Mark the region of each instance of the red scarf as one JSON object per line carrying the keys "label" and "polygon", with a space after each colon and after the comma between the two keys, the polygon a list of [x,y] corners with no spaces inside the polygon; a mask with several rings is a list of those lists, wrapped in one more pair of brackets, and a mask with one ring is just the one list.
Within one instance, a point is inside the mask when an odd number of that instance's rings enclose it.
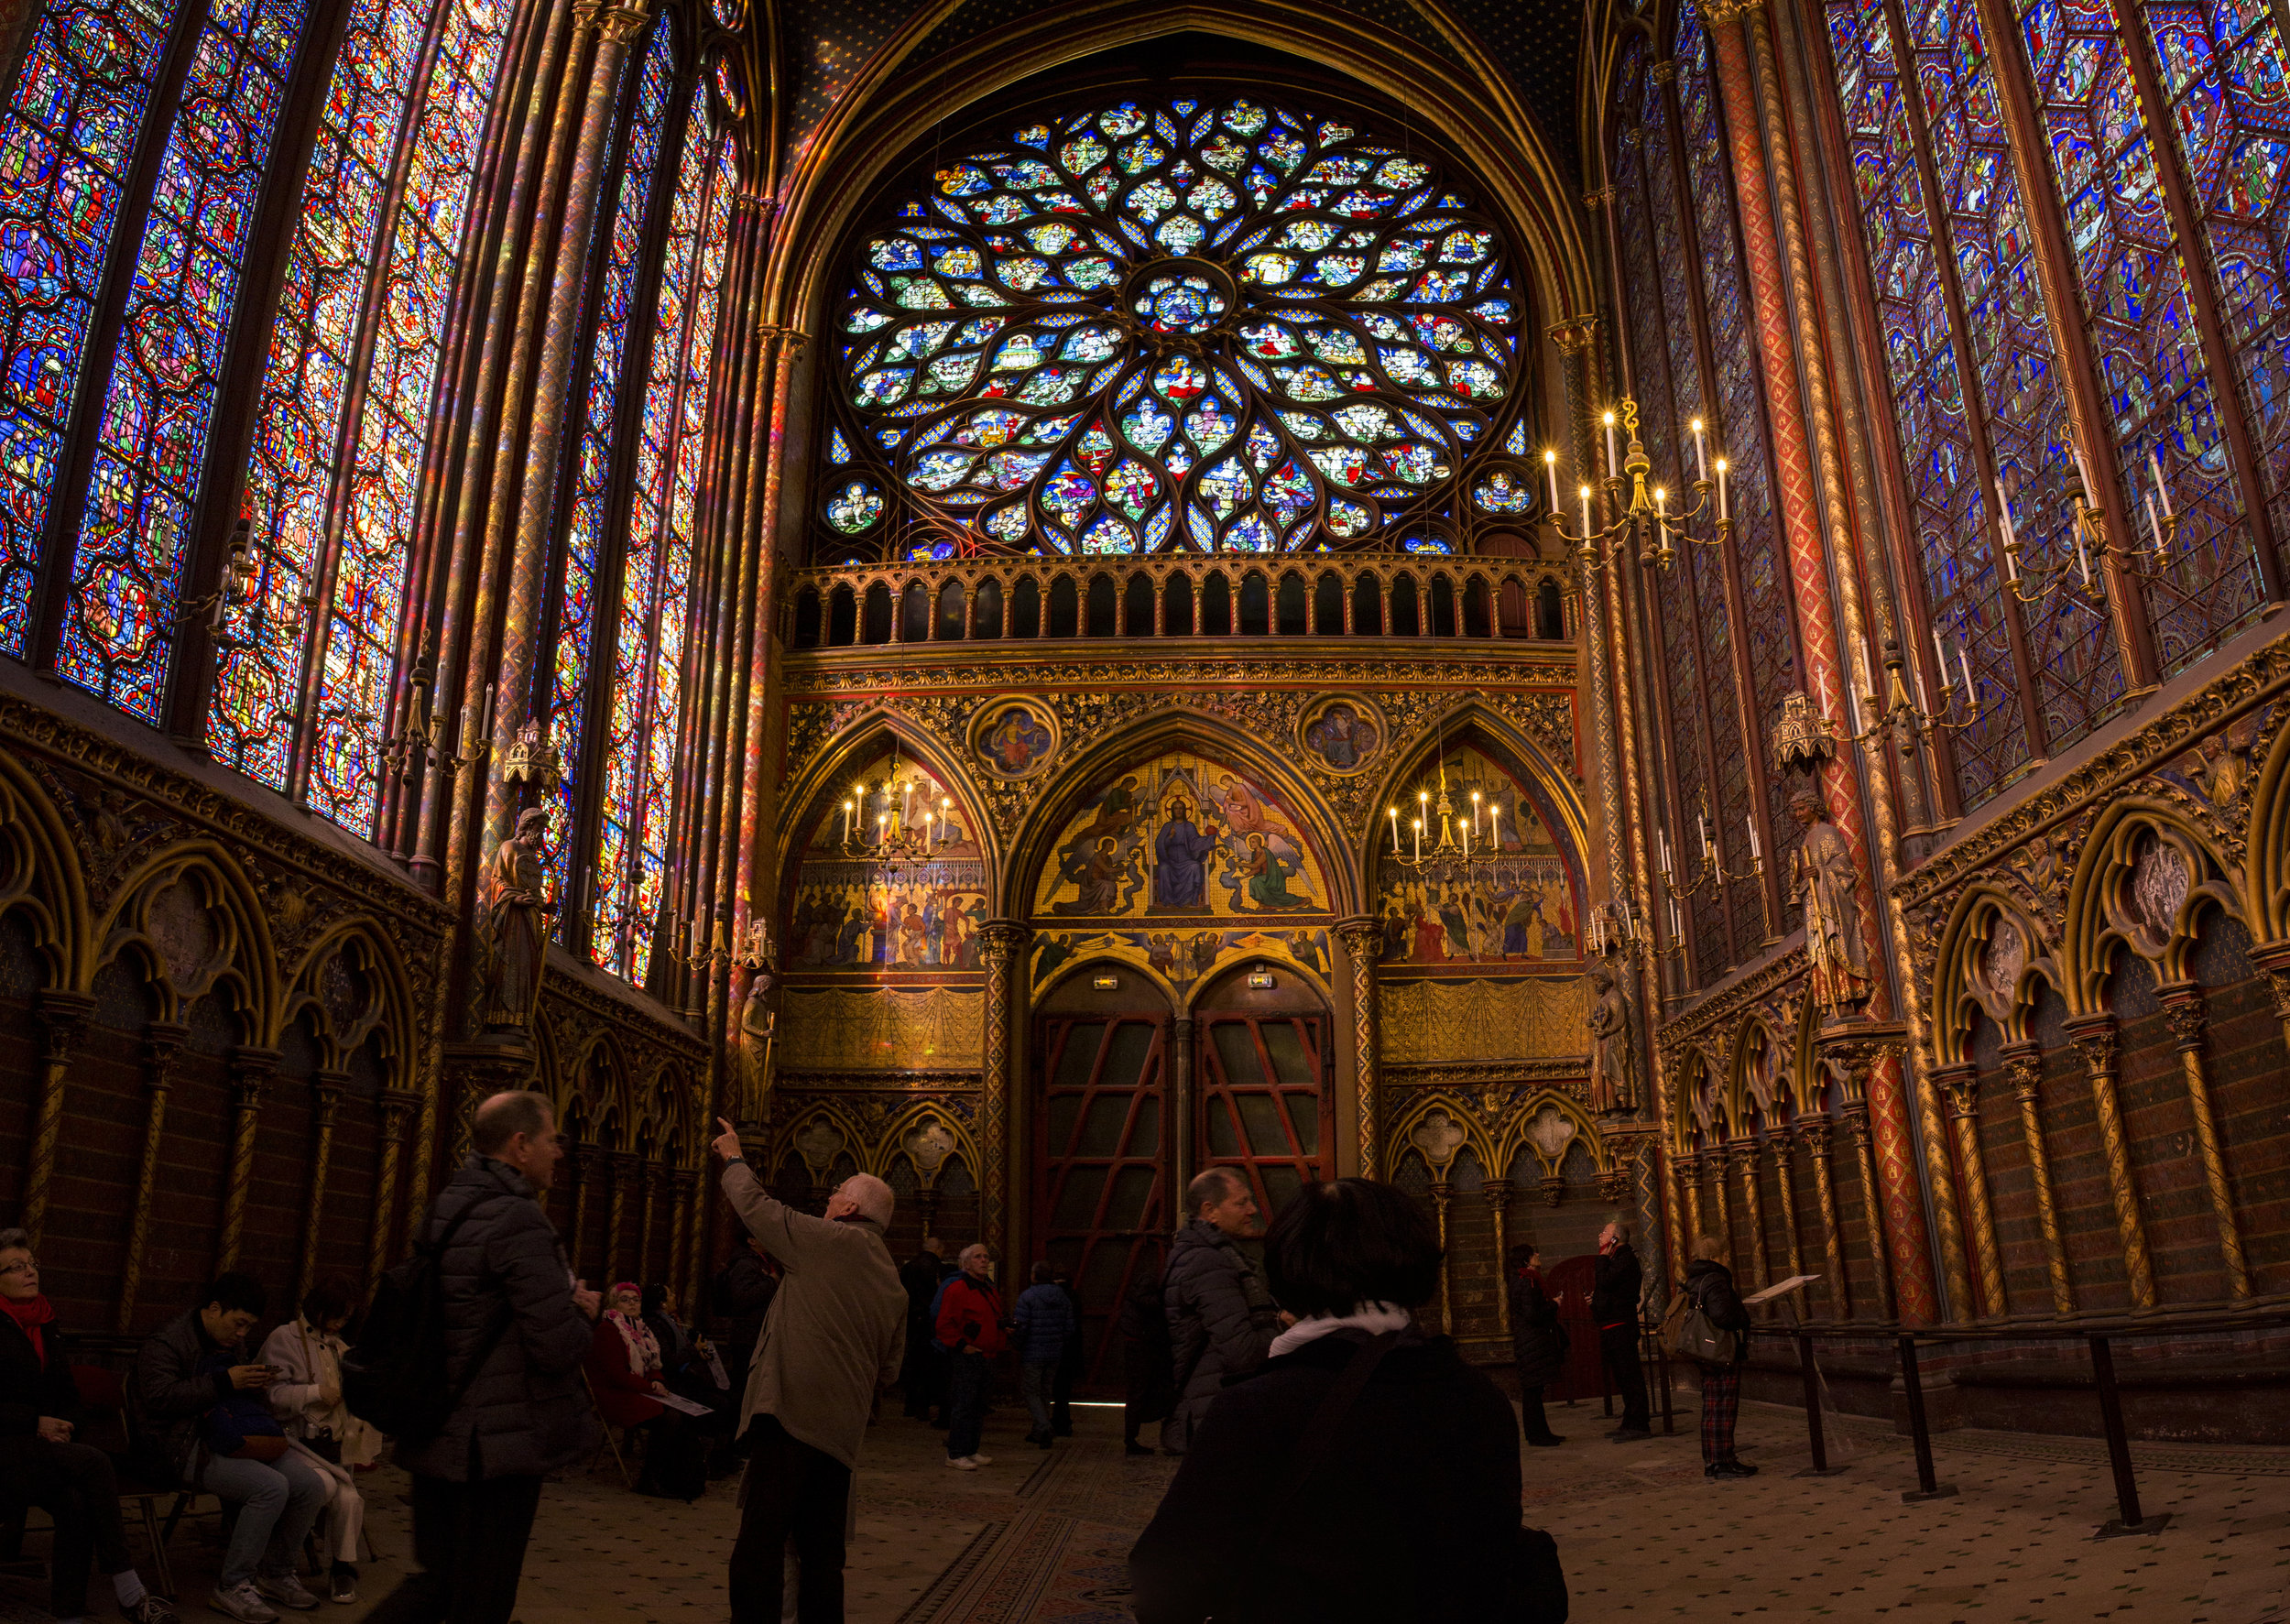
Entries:
{"label": "red scarf", "polygon": [[36,1358],[44,1366],[46,1362],[43,1335],[40,1327],[52,1322],[56,1316],[52,1305],[43,1294],[24,1300],[0,1297],[0,1305],[15,1321],[31,1344]]}

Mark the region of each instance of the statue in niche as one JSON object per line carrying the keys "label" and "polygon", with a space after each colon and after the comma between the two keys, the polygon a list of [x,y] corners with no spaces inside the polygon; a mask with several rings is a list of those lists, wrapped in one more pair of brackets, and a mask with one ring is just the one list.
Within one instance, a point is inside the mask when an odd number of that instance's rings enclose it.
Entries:
{"label": "statue in niche", "polygon": [[747,1083],[746,1117],[759,1121],[765,1115],[770,1081],[771,1052],[777,1022],[772,996],[777,985],[771,964],[767,960],[750,974],[746,996],[739,1014],[740,1051]]}
{"label": "statue in niche", "polygon": [[557,906],[546,898],[541,856],[548,834],[548,813],[537,806],[519,814],[513,836],[499,846],[485,871],[479,890],[485,912],[483,938],[488,949],[485,975],[485,1024],[489,1030],[524,1031],[530,1029],[540,992],[546,936],[542,918]]}
{"label": "statue in niche", "polygon": [[1871,983],[1857,898],[1858,874],[1847,840],[1828,818],[1819,793],[1807,787],[1790,797],[1790,810],[1805,831],[1803,843],[1792,858],[1792,888],[1802,909],[1815,995],[1827,1013],[1824,1024],[1856,1017],[1870,997]]}
{"label": "statue in niche", "polygon": [[1632,1043],[1630,1006],[1612,971],[1604,965],[1593,965],[1587,974],[1593,997],[1587,1023],[1590,1043],[1589,1105],[1594,1113],[1603,1115],[1635,1111],[1639,1099]]}

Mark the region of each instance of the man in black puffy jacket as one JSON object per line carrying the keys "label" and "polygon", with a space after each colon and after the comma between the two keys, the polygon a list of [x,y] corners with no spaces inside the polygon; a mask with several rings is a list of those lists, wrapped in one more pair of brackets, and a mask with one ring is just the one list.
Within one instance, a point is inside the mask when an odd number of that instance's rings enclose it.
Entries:
{"label": "man in black puffy jacket", "polygon": [[1165,1313],[1170,1331],[1176,1403],[1162,1425],[1161,1443],[1165,1454],[1183,1454],[1211,1401],[1230,1379],[1250,1375],[1261,1366],[1281,1325],[1281,1313],[1254,1267],[1234,1243],[1255,1233],[1260,1210],[1246,1177],[1229,1168],[1210,1168],[1193,1180],[1185,1193],[1190,1219],[1173,1238],[1163,1282]]}
{"label": "man in black puffy jacket", "polygon": [[1640,1300],[1642,1289],[1642,1268],[1630,1245],[1628,1228],[1619,1222],[1608,1224],[1600,1235],[1591,1302],[1593,1320],[1598,1329],[1602,1360],[1625,1406],[1620,1427],[1608,1436],[1614,1442],[1637,1442],[1651,1437],[1650,1402],[1639,1350]]}
{"label": "man in black puffy jacket", "polygon": [[550,1100],[537,1092],[510,1091],[491,1095],[477,1108],[473,1126],[474,1151],[437,1197],[420,1233],[427,1239],[473,1208],[440,1262],[448,1350],[444,1383],[460,1400],[440,1434],[398,1457],[411,1474],[416,1554],[424,1571],[406,1580],[367,1617],[385,1624],[508,1624],[542,1484],[547,1476],[586,1460],[599,1444],[598,1422],[582,1373],[599,1305],[598,1294],[572,1279],[561,1246],[540,1204],[563,1155]]}

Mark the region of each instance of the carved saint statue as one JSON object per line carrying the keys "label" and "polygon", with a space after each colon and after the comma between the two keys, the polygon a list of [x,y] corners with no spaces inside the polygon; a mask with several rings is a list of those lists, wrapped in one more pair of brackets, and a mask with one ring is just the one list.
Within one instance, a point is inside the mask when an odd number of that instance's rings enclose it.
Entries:
{"label": "carved saint statue", "polygon": [[1610,969],[1602,965],[1593,965],[1587,974],[1594,998],[1587,1020],[1590,1043],[1589,1105],[1595,1114],[1634,1111],[1639,1100],[1630,1031],[1631,1020],[1629,1002]]}
{"label": "carved saint statue", "polygon": [[548,814],[542,808],[530,808],[518,816],[513,837],[501,845],[485,871],[479,892],[485,910],[484,938],[489,950],[485,970],[485,1021],[488,1028],[524,1030],[530,1027],[540,991],[546,937],[543,916],[555,908],[545,897],[541,856],[548,831]]}
{"label": "carved saint statue", "polygon": [[1802,845],[1793,856],[1792,890],[1802,908],[1815,995],[1831,1020],[1856,1015],[1870,995],[1870,978],[1858,902],[1856,866],[1843,834],[1827,819],[1825,805],[1816,792],[1802,789],[1790,798],[1790,810],[1805,831]]}
{"label": "carved saint statue", "polygon": [[769,960],[750,974],[747,990],[739,1016],[743,1068],[747,1083],[747,1096],[741,1111],[742,1117],[761,1120],[767,1115],[771,1058],[776,1022],[772,996],[777,979]]}

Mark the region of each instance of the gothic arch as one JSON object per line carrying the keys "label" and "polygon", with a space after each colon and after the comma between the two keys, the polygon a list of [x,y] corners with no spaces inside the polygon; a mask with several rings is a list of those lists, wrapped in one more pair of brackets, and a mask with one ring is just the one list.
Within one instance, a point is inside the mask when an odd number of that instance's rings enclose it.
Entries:
{"label": "gothic arch", "polygon": [[998,895],[1000,876],[1005,870],[999,838],[987,812],[987,798],[959,754],[887,700],[838,725],[831,741],[783,790],[779,801],[774,895],[769,905],[757,907],[777,924],[787,912],[808,833],[836,812],[841,801],[836,789],[863,766],[870,766],[879,749],[894,741],[899,753],[928,769],[954,799],[986,867],[987,895]]}
{"label": "gothic arch", "polygon": [[[385,1058],[392,1063],[401,1086],[413,1055],[410,982],[396,941],[368,919],[358,919],[332,928],[304,952],[294,974],[293,991],[281,1009],[270,1042],[303,1010],[316,1010],[331,1068],[339,1069],[376,1032],[381,1033]],[[340,983],[328,986],[328,971],[346,955],[355,955],[356,966],[370,982],[369,995],[361,1008],[348,1008]]]}
{"label": "gothic arch", "polygon": [[1421,1156],[1434,1181],[1445,1179],[1456,1158],[1467,1149],[1477,1157],[1482,1169],[1496,1170],[1508,1165],[1496,1160],[1496,1143],[1488,1135],[1478,1116],[1461,1096],[1434,1089],[1410,1102],[1393,1125],[1390,1141],[1397,1152],[1412,1149]]}
{"label": "gothic arch", "polygon": [[2245,919],[2255,940],[2276,943],[2290,936],[2290,725],[2278,728],[2252,792],[2244,877]]}
{"label": "gothic arch", "polygon": [[82,990],[93,981],[94,938],[81,861],[49,793],[22,767],[13,753],[0,753],[0,913],[21,911],[32,921],[35,945],[46,963],[46,986],[56,989]]}
{"label": "gothic arch", "polygon": [[2216,904],[2235,918],[2246,918],[2243,899],[2222,846],[2173,807],[2142,797],[2124,797],[2099,812],[2088,832],[2069,882],[2062,950],[2062,991],[2074,1016],[2105,1012],[2104,986],[2119,948],[2128,948],[2150,961],[2159,981],[2184,981],[2197,918],[2205,907]]}
{"label": "gothic arch", "polygon": [[2066,978],[2045,937],[2017,899],[2001,885],[1982,880],[1965,887],[1941,932],[1933,973],[1932,1038],[1936,1063],[1943,1067],[1964,1063],[1975,1013],[1985,1012],[2012,1044],[2027,1039],[2025,1023],[2041,979],[2064,992]]}
{"label": "gothic arch", "polygon": [[[919,1184],[932,1188],[949,1167],[959,1161],[972,1169],[982,1164],[976,1140],[968,1127],[940,1102],[928,1101],[916,1104],[892,1118],[878,1135],[864,1163],[868,1171],[888,1179],[894,1162],[903,1157],[914,1170]],[[923,1163],[939,1143],[947,1147],[926,1173]],[[936,1144],[910,1143],[921,1135],[932,1135]]]}
{"label": "gothic arch", "polygon": [[123,880],[93,935],[99,945],[89,972],[130,952],[141,958],[160,995],[159,1019],[179,1020],[191,1001],[223,986],[233,991],[249,1043],[274,1044],[284,1022],[283,978],[264,906],[239,865],[209,840],[170,845]]}
{"label": "gothic arch", "polygon": [[[1509,1107],[1507,1128],[1496,1143],[1497,1167],[1508,1170],[1521,1149],[1524,1146],[1544,1170],[1545,1178],[1556,1178],[1568,1150],[1576,1143],[1587,1146],[1597,1167],[1603,1172],[1612,1168],[1611,1154],[1596,1120],[1579,1102],[1562,1090],[1544,1088]],[[1574,1132],[1565,1139],[1555,1156],[1548,1154],[1534,1137],[1535,1126],[1548,1109],[1573,1123]]]}

